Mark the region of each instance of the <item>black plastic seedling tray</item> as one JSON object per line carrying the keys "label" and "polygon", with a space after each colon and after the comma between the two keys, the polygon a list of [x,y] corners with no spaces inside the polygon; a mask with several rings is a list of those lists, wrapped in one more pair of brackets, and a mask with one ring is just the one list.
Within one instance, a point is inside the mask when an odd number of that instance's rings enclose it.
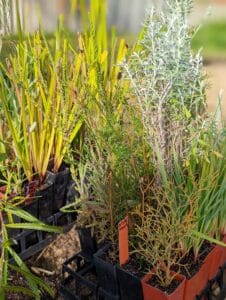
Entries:
{"label": "black plastic seedling tray", "polygon": [[[63,279],[61,283],[60,291],[65,300],[94,300],[143,300],[142,286],[141,285],[140,279],[117,265],[112,265],[107,261],[105,259],[105,255],[111,246],[111,243],[107,243],[101,247],[91,256],[82,255],[82,252],[72,257],[63,264]],[[194,300],[226,300],[226,263],[220,267],[215,277],[211,279],[203,290]],[[90,292],[85,295],[81,293],[84,288]],[[92,274],[92,279],[91,281],[87,274]],[[85,236],[88,237],[90,233],[86,232]]]}
{"label": "black plastic seedling tray", "polygon": [[[54,204],[56,201],[55,208],[57,206],[69,204],[73,199],[68,200],[67,193],[70,187],[68,168],[65,173],[61,173],[58,177],[58,185],[63,185],[59,187],[60,195],[64,198],[60,201],[58,196],[54,194],[54,184],[49,180],[43,187],[43,188],[35,193],[35,197],[28,203],[23,204],[22,209],[49,225],[59,226],[63,227],[64,232],[69,230],[74,224],[76,220],[76,213],[69,213],[61,212],[59,209],[54,212]],[[25,260],[34,255],[49,245],[56,236],[56,234],[43,231],[32,230],[22,229],[9,229],[9,236],[14,242],[13,248],[20,257]],[[17,223],[24,222],[19,217],[15,217],[13,222]],[[1,237],[0,239],[0,249],[1,247]]]}
{"label": "black plastic seedling tray", "polygon": [[62,269],[63,279],[60,288],[60,292],[64,299],[71,300],[77,299],[82,300],[88,299],[90,300],[94,300],[98,299],[98,285],[97,285],[95,268],[92,261],[87,261],[80,253],[75,255],[65,262]]}
{"label": "black plastic seedling tray", "polygon": [[119,287],[118,280],[116,272],[116,266],[109,262],[103,259],[103,257],[111,247],[111,243],[107,243],[102,247],[94,254],[94,258],[93,260],[96,270],[99,285],[100,285],[101,290],[106,291],[107,294],[105,298],[111,300],[115,300],[120,299],[119,294]]}
{"label": "black plastic seedling tray", "polygon": [[121,299],[126,300],[143,300],[143,292],[141,283],[141,279],[135,276],[131,273],[122,268],[123,267],[116,266],[116,272],[118,280],[119,286],[120,295]]}
{"label": "black plastic seedling tray", "polygon": [[65,300],[118,300],[120,299],[118,295],[113,295],[109,289],[109,291],[100,286],[100,282],[98,280],[97,271],[94,262],[89,258],[83,256],[82,251],[69,259],[63,264],[62,271],[62,276],[63,278],[61,282],[60,291],[61,294]]}
{"label": "black plastic seedling tray", "polygon": [[[13,237],[14,243],[13,248],[16,252],[21,258],[21,259],[25,260],[34,255],[38,252],[40,251],[50,244],[56,236],[58,234],[54,233],[48,233],[44,231],[30,230],[23,230],[17,236]],[[62,212],[58,212],[52,216],[47,219],[46,222],[47,224],[56,226],[60,225],[60,222],[64,221],[63,231],[65,232],[69,230],[73,225],[75,222],[73,219],[71,214],[67,214]]]}

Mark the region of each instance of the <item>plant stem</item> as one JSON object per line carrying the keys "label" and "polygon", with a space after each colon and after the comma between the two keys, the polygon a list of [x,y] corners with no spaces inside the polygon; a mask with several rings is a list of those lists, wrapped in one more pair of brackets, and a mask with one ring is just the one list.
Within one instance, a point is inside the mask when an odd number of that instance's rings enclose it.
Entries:
{"label": "plant stem", "polygon": [[110,172],[109,177],[109,201],[110,217],[110,224],[111,238],[113,250],[114,254],[115,252],[115,248],[113,243],[114,239],[114,226],[113,211],[112,194],[112,172]]}
{"label": "plant stem", "polygon": [[2,212],[0,212],[0,219],[1,231],[2,241],[1,256],[1,261],[0,276],[0,283],[2,283],[2,279],[3,275],[2,275],[4,268],[5,258],[4,260],[5,256],[5,253],[4,248],[5,250],[4,245],[3,247],[5,241],[4,240],[4,223],[3,219]]}

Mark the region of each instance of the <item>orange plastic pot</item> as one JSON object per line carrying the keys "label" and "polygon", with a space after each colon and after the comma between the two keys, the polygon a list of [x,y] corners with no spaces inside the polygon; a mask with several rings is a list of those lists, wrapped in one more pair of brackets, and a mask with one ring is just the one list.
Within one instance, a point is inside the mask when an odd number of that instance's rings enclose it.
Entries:
{"label": "orange plastic pot", "polygon": [[223,247],[217,246],[215,246],[212,251],[208,254],[199,270],[194,276],[189,279],[186,280],[185,291],[184,300],[194,300],[197,294],[198,295],[204,289],[209,280],[215,276],[219,268],[222,264],[223,256]]}
{"label": "orange plastic pot", "polygon": [[209,277],[209,269],[211,265],[211,264],[204,262],[202,266],[198,272],[192,277],[191,278],[186,280],[184,299],[185,300],[194,300],[196,296],[197,295],[201,292],[206,285],[208,281]]}
{"label": "orange plastic pot", "polygon": [[[226,247],[223,247],[223,253],[222,258],[224,264],[226,261]],[[223,241],[226,245],[226,235],[224,235],[223,237]]]}
{"label": "orange plastic pot", "polygon": [[183,300],[185,287],[186,278],[182,275],[180,274],[176,274],[175,279],[181,281],[180,285],[175,289],[175,291],[170,294],[167,294],[161,290],[155,287],[148,284],[148,282],[151,278],[154,275],[152,274],[148,274],[144,276],[141,281],[142,283],[143,292],[144,300]]}
{"label": "orange plastic pot", "polygon": [[[218,271],[219,267],[223,265],[226,260],[226,247],[224,247],[216,245],[213,250],[212,250],[208,256],[208,258],[210,261],[209,275],[209,279],[211,279],[215,276]],[[226,237],[224,237],[223,241],[226,243]]]}

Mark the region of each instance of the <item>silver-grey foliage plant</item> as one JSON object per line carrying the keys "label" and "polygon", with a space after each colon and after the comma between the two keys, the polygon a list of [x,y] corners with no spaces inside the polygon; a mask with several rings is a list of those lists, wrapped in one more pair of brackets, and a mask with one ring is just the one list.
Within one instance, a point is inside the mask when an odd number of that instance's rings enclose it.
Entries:
{"label": "silver-grey foliage plant", "polygon": [[180,159],[186,157],[189,140],[188,133],[205,110],[205,91],[204,76],[202,70],[202,58],[199,53],[194,56],[191,51],[191,40],[194,33],[191,32],[188,20],[188,16],[191,11],[193,1],[189,0],[165,0],[165,11],[158,12],[153,8],[149,9],[146,21],[144,25],[144,32],[138,46],[138,51],[134,53],[128,63],[124,64],[127,76],[131,82],[138,104],[142,117],[147,139],[153,153],[155,163],[159,165],[160,161],[167,173],[172,167],[173,154],[175,150]]}

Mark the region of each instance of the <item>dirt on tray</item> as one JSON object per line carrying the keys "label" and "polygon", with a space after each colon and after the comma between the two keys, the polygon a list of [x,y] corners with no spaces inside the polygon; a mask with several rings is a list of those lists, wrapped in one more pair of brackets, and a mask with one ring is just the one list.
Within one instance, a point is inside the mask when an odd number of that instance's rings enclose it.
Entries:
{"label": "dirt on tray", "polygon": [[[75,226],[73,226],[69,232],[61,234],[47,247],[40,253],[26,261],[26,264],[33,273],[44,280],[54,291],[54,300],[60,300],[64,299],[59,295],[59,287],[61,279],[61,271],[63,262],[75,254],[80,251],[80,247],[79,238]],[[27,287],[27,284],[25,280],[21,275],[16,272],[9,270],[9,283],[16,285]],[[9,293],[6,298],[8,300],[30,300],[34,298],[32,298],[23,294],[15,293]],[[53,299],[47,295],[43,293],[41,299],[46,300]]]}

